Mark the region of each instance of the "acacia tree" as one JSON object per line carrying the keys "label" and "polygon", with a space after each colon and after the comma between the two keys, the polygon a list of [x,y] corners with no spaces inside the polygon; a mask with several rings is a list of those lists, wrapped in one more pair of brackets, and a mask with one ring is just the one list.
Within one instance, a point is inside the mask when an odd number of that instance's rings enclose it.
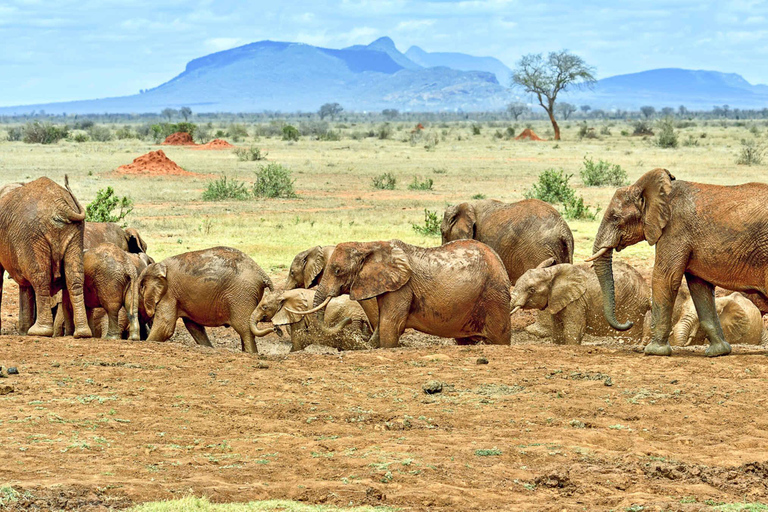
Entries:
{"label": "acacia tree", "polygon": [[178,113],[178,111],[172,108],[166,108],[162,110],[161,115],[167,118],[169,123],[171,121],[172,117]]}
{"label": "acacia tree", "polygon": [[512,85],[517,86],[536,96],[540,105],[547,112],[554,130],[554,140],[560,140],[560,130],[555,117],[555,104],[558,94],[572,87],[587,86],[591,88],[596,81],[594,75],[595,71],[593,67],[587,65],[581,57],[570,53],[566,49],[556,52],[550,52],[546,58],[541,54],[529,54],[522,57],[512,75]]}
{"label": "acacia tree", "polygon": [[338,103],[326,103],[321,106],[318,113],[321,120],[329,116],[332,120],[344,110],[342,106]]}
{"label": "acacia tree", "polygon": [[179,112],[186,122],[191,115],[192,115],[192,111],[190,107],[184,106],[179,111]]}
{"label": "acacia tree", "polygon": [[561,114],[566,121],[571,114],[577,110],[576,106],[572,104],[566,102],[562,102],[557,105],[556,110]]}
{"label": "acacia tree", "polygon": [[524,103],[518,102],[514,102],[507,105],[507,110],[514,118],[516,122],[520,116],[530,110],[528,106]]}

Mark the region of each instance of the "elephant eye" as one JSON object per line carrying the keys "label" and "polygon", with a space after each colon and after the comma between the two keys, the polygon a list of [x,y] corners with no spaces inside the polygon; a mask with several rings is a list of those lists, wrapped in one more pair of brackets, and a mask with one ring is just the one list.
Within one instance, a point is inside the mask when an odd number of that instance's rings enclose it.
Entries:
{"label": "elephant eye", "polygon": [[535,293],[535,287],[531,286],[528,290],[531,294]]}
{"label": "elephant eye", "polygon": [[334,275],[339,275],[341,271],[340,268],[336,268],[334,271]]}

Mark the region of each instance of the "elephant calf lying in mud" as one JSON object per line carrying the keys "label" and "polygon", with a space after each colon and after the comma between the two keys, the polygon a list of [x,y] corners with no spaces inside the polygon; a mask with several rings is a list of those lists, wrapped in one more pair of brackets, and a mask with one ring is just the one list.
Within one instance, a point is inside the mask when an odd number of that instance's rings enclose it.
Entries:
{"label": "elephant calf lying in mud", "polygon": [[[324,321],[320,321],[318,315],[298,315],[295,310],[308,310],[314,301],[316,291],[299,288],[272,292],[266,291],[261,301],[251,316],[251,331],[257,336],[263,336],[276,331],[280,334],[280,327],[286,325],[292,342],[292,351],[301,350],[312,344],[318,344],[343,350],[366,349],[374,348],[369,343],[372,333],[370,324],[361,306],[346,295],[340,296],[331,300],[326,308]],[[271,322],[272,326],[265,329],[258,329],[258,322]]]}
{"label": "elephant calf lying in mud", "polygon": [[[511,305],[514,312],[519,309],[532,309],[545,310],[553,315],[552,336],[557,344],[580,344],[585,333],[601,336],[616,336],[616,332],[603,318],[603,297],[597,277],[588,264],[558,264],[550,266],[542,266],[526,271],[518,280],[511,293]],[[616,310],[634,322],[634,326],[620,336],[634,343],[642,342],[644,317],[650,306],[650,289],[638,271],[627,264],[616,262],[613,269],[616,286]]]}
{"label": "elephant calf lying in mud", "polygon": [[[740,293],[735,292],[727,296],[715,298],[715,303],[717,312],[723,332],[725,340],[734,344],[750,344],[755,345],[768,343],[768,332],[764,329],[761,311],[750,300]],[[703,345],[706,340],[706,333],[700,328],[699,319],[693,301],[689,298],[683,305],[681,315],[672,332],[672,341],[675,346]]]}

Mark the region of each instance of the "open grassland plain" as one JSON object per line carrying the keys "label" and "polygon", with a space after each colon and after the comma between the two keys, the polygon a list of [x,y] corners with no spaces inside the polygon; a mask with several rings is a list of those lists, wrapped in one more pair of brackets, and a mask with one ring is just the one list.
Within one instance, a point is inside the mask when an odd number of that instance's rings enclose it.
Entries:
{"label": "open grassland plain", "polygon": [[[213,503],[290,500],[314,505],[252,503],[246,510],[334,510],[338,507],[365,506],[388,510],[741,510],[734,502],[768,502],[768,424],[763,413],[768,369],[765,348],[736,346],[732,356],[709,361],[701,348],[676,349],[672,358],[643,358],[639,348],[592,337],[582,346],[557,346],[515,331],[512,347],[456,347],[449,341],[407,332],[403,348],[333,354],[288,353],[288,344],[272,335],[259,341],[260,358],[239,352],[239,341],[230,329],[210,329],[216,350],[195,347],[181,326],[169,344],[15,336],[17,288],[6,281],[3,300],[0,366],[18,366],[20,373],[0,380],[14,390],[0,399],[0,509],[125,508],[150,501],[186,498],[186,502],[146,505],[144,510],[215,510],[206,502],[189,498],[205,496]],[[470,123],[425,124],[425,133],[413,138],[411,125],[397,123],[390,139],[346,137],[346,130],[369,131],[373,126],[347,127],[337,141],[251,137],[237,144],[267,151],[267,161],[240,161],[232,151],[202,151],[131,140],[44,145],[0,141],[1,184],[48,176],[62,184],[65,173],[81,203],[87,204],[107,185],[134,200],[135,208],[125,221],[140,230],[154,259],[217,245],[235,246],[253,257],[280,284],[295,253],[315,245],[396,238],[422,246],[438,245],[441,238],[416,232],[411,224],[424,225],[424,209],[442,213],[446,205],[479,197],[519,201],[547,168],[563,169],[588,206],[605,208],[616,187],[583,187],[579,174],[585,157],[621,165],[631,183],[650,168],[666,167],[679,179],[724,184],[765,181],[768,165],[737,166],[741,138],[766,138],[768,127],[763,120],[740,124],[702,121],[677,131],[681,147],[661,150],[649,139],[622,135],[631,125],[607,122],[598,139],[577,139],[578,123],[564,122],[563,141],[523,142],[496,136],[506,126],[484,124],[476,136]],[[258,167],[273,162],[291,169],[297,198],[210,202],[200,199],[209,182],[223,176],[252,185]],[[113,170],[161,147],[167,156],[195,176],[175,177],[120,176]],[[589,256],[601,214],[594,220],[568,220],[576,241],[576,260]],[[616,255],[649,275],[654,249],[640,243]],[[375,190],[372,179],[388,172],[396,178],[395,190]],[[421,388],[429,379],[442,382],[442,393],[427,396]],[[409,190],[414,179],[434,182],[429,190]],[[534,131],[546,137],[547,124],[533,122]]]}

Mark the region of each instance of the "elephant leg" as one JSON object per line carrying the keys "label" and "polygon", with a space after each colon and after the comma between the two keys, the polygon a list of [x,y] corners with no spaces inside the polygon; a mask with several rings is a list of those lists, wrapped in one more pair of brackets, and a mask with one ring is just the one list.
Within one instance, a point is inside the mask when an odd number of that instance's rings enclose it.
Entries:
{"label": "elephant leg", "polygon": [[405,329],[408,314],[410,307],[410,302],[401,298],[395,293],[386,293],[377,297],[379,317],[378,334],[379,332],[379,346],[382,348],[395,348],[399,346],[399,339]]}
{"label": "elephant leg", "polygon": [[66,290],[72,303],[73,319],[75,327],[73,336],[76,338],[87,338],[92,336],[91,330],[88,326],[86,311],[84,300],[84,279],[83,256],[82,245],[72,242],[67,247],[65,252],[63,265],[66,283]]}
{"label": "elephant leg", "polygon": [[558,313],[559,314],[552,315],[552,330],[551,334],[554,344],[562,345],[566,344],[565,328],[562,315]]}
{"label": "elephant leg", "polygon": [[672,351],[669,342],[669,336],[672,328],[671,321],[674,304],[681,283],[683,270],[670,270],[668,266],[658,258],[658,252],[654,267],[652,281],[652,299],[651,329],[652,335],[651,340],[643,350],[646,355],[670,356]]}
{"label": "elephant leg", "polygon": [[101,338],[101,330],[96,328],[94,320],[94,310],[88,307],[86,312],[88,324],[93,336],[93,337]]}
{"label": "elephant leg", "polygon": [[51,280],[50,271],[43,270],[39,270],[31,275],[30,281],[34,290],[37,314],[35,323],[29,328],[28,335],[35,336],[51,337],[53,334],[53,319],[50,306],[51,301],[50,290]]}
{"label": "elephant leg", "polygon": [[528,333],[541,338],[545,338],[551,336],[552,330],[552,315],[545,311],[539,311],[536,316],[536,321],[525,329]]}
{"label": "elephant leg", "polygon": [[1,264],[0,267],[0,332],[1,334],[2,324],[2,314],[1,316],[2,308],[2,304],[3,288],[5,271]]}
{"label": "elephant leg", "polygon": [[486,343],[500,345],[509,345],[511,342],[511,322],[509,308],[509,299],[500,307],[495,307],[489,304],[484,324],[482,337]]}
{"label": "elephant leg", "polygon": [[205,330],[205,327],[195,322],[188,318],[184,317],[182,319],[184,324],[188,331],[192,336],[196,343],[199,345],[214,348]]}
{"label": "elephant leg", "polygon": [[378,327],[379,319],[379,311],[378,304],[376,298],[372,298],[364,300],[358,302],[362,308],[367,317],[371,327],[374,331]]}
{"label": "elephant leg", "polygon": [[56,321],[61,315],[62,331],[64,336],[71,336],[74,332],[74,328],[72,304],[67,290],[61,290],[61,301],[56,313],[54,325],[54,330],[56,330]]}
{"label": "elephant leg", "polygon": [[23,287],[19,286],[19,307],[18,330],[21,335],[27,335],[36,318],[36,310],[34,289],[31,286],[27,287]]}
{"label": "elephant leg", "polygon": [[699,318],[699,324],[706,334],[710,342],[709,346],[705,352],[707,356],[712,357],[731,354],[731,346],[725,339],[717,311],[715,302],[714,285],[696,276],[686,273],[686,279],[691,296]]}
{"label": "elephant leg", "polygon": [[241,340],[241,347],[243,351],[249,353],[254,354],[258,354],[258,351],[254,335],[251,331],[249,326],[233,326],[240,336]]}
{"label": "elephant leg", "polygon": [[121,335],[121,329],[119,323],[119,317],[120,305],[116,309],[112,306],[108,309],[105,308],[107,313],[108,323],[107,334],[103,337],[106,339],[120,339]]}
{"label": "elephant leg", "polygon": [[151,321],[151,328],[146,341],[158,341],[162,342],[167,340],[174,334],[178,317],[178,313],[175,304],[167,304],[162,300],[156,307],[155,313]]}
{"label": "elephant leg", "polygon": [[563,328],[562,333],[562,339],[565,345],[580,345],[584,335],[586,327],[586,305],[576,303],[572,303],[563,309],[561,319]]}

